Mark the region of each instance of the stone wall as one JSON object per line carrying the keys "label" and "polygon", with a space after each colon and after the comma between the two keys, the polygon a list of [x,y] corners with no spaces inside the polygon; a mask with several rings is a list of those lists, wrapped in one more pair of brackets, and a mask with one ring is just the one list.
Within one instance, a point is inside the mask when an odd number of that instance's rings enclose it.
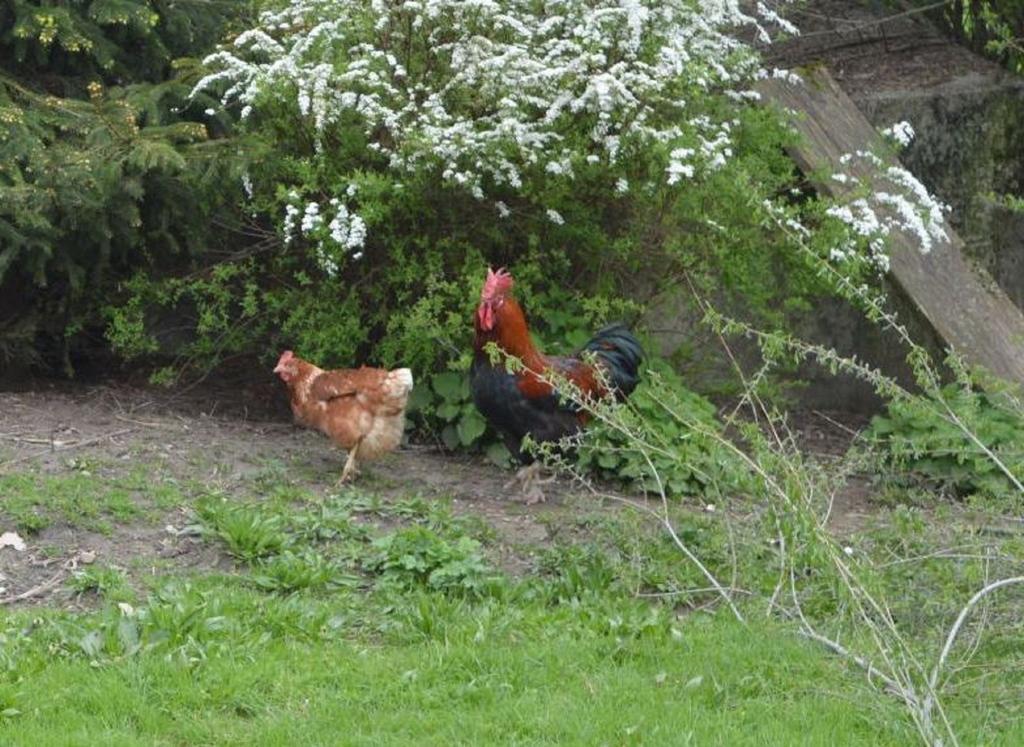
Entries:
{"label": "stone wall", "polygon": [[[785,68],[824,63],[869,120],[880,129],[902,120],[910,122],[918,136],[902,156],[903,163],[937,196],[952,207],[950,222],[966,243],[968,255],[1024,309],[1024,214],[1011,210],[991,195],[1024,194],[1024,81],[944,37],[920,15],[880,22],[886,15],[876,3],[859,3],[848,0],[813,0],[803,7],[808,13],[794,17],[804,36],[775,48],[769,61]],[[838,299],[824,299],[811,314],[793,320],[800,336],[852,355],[911,385],[905,350],[892,335],[867,322],[858,310]],[[849,377],[837,377],[808,365],[797,374],[807,385],[795,391],[805,407],[872,412],[881,404],[868,385]],[[670,355],[682,342],[702,333],[685,299],[670,295],[651,305],[649,327],[662,331],[657,336],[662,352]],[[698,361],[688,357],[684,367],[694,385],[706,389],[730,374],[731,363],[706,339]],[[915,336],[941,358],[942,343],[898,289],[889,289],[895,311]],[[738,340],[733,351],[748,370],[758,365],[753,346]]]}

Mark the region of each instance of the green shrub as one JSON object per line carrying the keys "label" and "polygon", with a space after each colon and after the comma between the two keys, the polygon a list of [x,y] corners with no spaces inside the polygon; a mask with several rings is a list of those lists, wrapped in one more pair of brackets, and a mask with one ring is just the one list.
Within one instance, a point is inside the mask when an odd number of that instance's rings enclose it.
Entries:
{"label": "green shrub", "polygon": [[475,594],[484,591],[494,575],[480,551],[480,542],[464,536],[450,542],[425,527],[414,526],[382,536],[371,543],[368,553],[362,562],[364,569],[379,576],[384,583],[404,588],[424,587],[436,590]]}
{"label": "green shrub", "polygon": [[[1009,478],[988,454],[963,429],[968,428],[1019,480],[1024,478],[1024,415],[1003,395],[974,391],[959,384],[951,384],[940,390],[943,403],[923,397],[894,400],[889,405],[885,416],[875,416],[867,435],[880,448],[886,464],[897,469],[904,480],[921,478],[961,495],[977,494],[992,498],[1021,497]],[[962,423],[962,427],[947,413],[946,404]]]}
{"label": "green shrub", "polygon": [[[579,464],[612,478],[623,480],[637,489],[658,494],[659,482],[668,496],[696,496],[714,498],[722,485],[742,485],[745,471],[733,454],[721,446],[715,435],[722,433],[722,427],[716,416],[716,408],[710,401],[688,389],[679,377],[663,362],[655,360],[616,420],[618,428],[598,421],[589,427],[579,453]],[[637,447],[638,438],[651,446],[645,448]]]}
{"label": "green shrub", "polygon": [[[727,297],[776,324],[822,286],[787,247],[787,237],[766,218],[766,201],[819,218],[813,199],[792,197],[798,178],[782,147],[794,137],[773,114],[738,95],[757,71],[753,52],[704,24],[690,3],[648,4],[639,32],[644,43],[635,49],[621,9],[601,14],[585,3],[569,2],[564,13],[605,29],[593,43],[610,48],[589,67],[537,84],[543,91],[525,91],[513,73],[494,77],[452,57],[484,38],[503,46],[510,33],[491,6],[474,9],[447,1],[430,14],[416,7],[296,0],[268,8],[261,23],[206,60],[211,73],[196,86],[196,96],[217,92],[243,132],[266,145],[269,155],[249,165],[247,210],[275,228],[251,251],[214,256],[174,277],[139,276],[108,311],[112,344],[124,355],[178,354],[177,368],[207,369],[225,356],[259,350],[268,362],[285,346],[325,366],[405,365],[424,383],[433,373],[468,370],[472,317],[486,265],[511,268],[536,334],[572,346],[604,320],[636,317],[645,298],[687,275],[702,289]],[[490,441],[464,403],[425,385],[416,399],[432,426],[449,445]],[[585,92],[619,56],[638,68],[635,83],[655,69],[666,78],[601,112]],[[533,6],[509,4],[508,11],[543,29],[522,53],[542,55],[533,44],[579,44],[570,27],[551,31]],[[677,71],[658,68],[660,50],[672,56],[692,44],[705,52],[681,61]],[[156,335],[159,319],[169,314],[190,332],[183,338]],[[562,95],[582,101],[576,115],[556,103]],[[417,103],[435,94],[443,113]],[[486,78],[478,85],[465,81],[472,69]],[[721,54],[721,69],[707,60],[710,54]],[[383,84],[393,71],[401,85]]]}
{"label": "green shrub", "polygon": [[200,5],[144,1],[53,3],[36,0],[14,0],[0,7],[0,295],[18,300],[5,306],[0,329],[0,360],[17,358],[39,362],[39,349],[70,371],[70,343],[89,339],[101,322],[98,312],[118,279],[140,267],[154,272],[202,250],[211,235],[209,215],[224,199],[225,183],[237,158],[208,138],[223,133],[231,122],[203,113],[217,102],[209,97],[188,100],[189,85],[171,63],[182,54],[200,54],[215,42],[246,5],[220,0]]}
{"label": "green shrub", "polygon": [[1018,73],[1024,73],[1024,6],[1017,0],[958,0],[951,4],[948,12],[952,27],[960,29],[965,37],[990,55],[1003,62],[1012,70]]}

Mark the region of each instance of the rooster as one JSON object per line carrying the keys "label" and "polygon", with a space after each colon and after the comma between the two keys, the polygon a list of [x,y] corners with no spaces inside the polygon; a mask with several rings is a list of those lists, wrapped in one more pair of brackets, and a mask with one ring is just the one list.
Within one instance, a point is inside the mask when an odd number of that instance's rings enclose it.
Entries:
{"label": "rooster", "polygon": [[[533,345],[523,310],[512,296],[513,277],[502,269],[495,271],[488,269],[475,319],[474,359],[471,370],[471,388],[475,404],[489,423],[501,432],[509,449],[522,465],[530,461],[522,448],[523,438],[528,435],[537,442],[550,442],[578,432],[587,423],[587,413],[576,404],[561,397],[553,385],[551,378],[565,379],[573,384],[584,398],[601,398],[611,395],[622,401],[634,390],[638,382],[638,370],[643,354],[639,341],[621,323],[603,327],[575,357],[545,356]],[[520,469],[514,481],[520,482],[528,504],[544,500],[539,481],[539,463],[535,462]],[[505,354],[522,362],[522,369],[514,372],[507,368],[504,361],[492,362],[486,347],[492,342]]]}
{"label": "rooster", "polygon": [[404,432],[404,415],[409,394],[414,385],[410,369],[389,370],[366,367],[325,371],[297,357],[289,350],[282,353],[273,371],[289,386],[292,411],[298,424],[319,430],[349,452],[339,483],[344,483],[358,474],[358,462],[371,460],[396,449]]}

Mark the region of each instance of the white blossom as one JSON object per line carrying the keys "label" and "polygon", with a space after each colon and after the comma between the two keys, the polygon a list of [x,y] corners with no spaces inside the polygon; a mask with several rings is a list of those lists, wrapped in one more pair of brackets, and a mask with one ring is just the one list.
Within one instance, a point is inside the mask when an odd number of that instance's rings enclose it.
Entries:
{"label": "white blossom", "polygon": [[332,241],[344,250],[356,250],[361,248],[365,245],[366,235],[366,226],[362,217],[350,211],[346,205],[337,200],[332,200],[332,206],[337,211],[328,225],[329,234]]}
{"label": "white blossom", "polygon": [[[343,122],[361,127],[370,152],[381,155],[394,172],[419,173],[429,169],[447,183],[483,200],[490,188],[520,190],[527,172],[540,169],[551,179],[571,179],[580,163],[616,165],[633,157],[636,149],[659,143],[675,154],[664,166],[668,186],[723,167],[733,155],[733,121],[704,115],[690,116],[690,90],[732,92],[737,107],[758,96],[750,87],[757,78],[792,75],[785,71],[765,71],[737,32],[744,27],[767,39],[769,26],[794,34],[792,27],[764,2],[744,13],[735,0],[556,0],[540,4],[525,0],[286,0],[281,8],[261,12],[259,24],[204,61],[212,70],[192,91],[217,91],[224,105],[240,103],[242,120],[263,104],[280,109],[282,104],[311,125],[318,152],[328,129]],[[365,239],[365,225],[354,233],[350,218],[333,216],[342,243]],[[569,135],[582,121],[589,123],[588,145]],[[286,214],[286,237],[294,234],[294,218]]]}
{"label": "white blossom", "polygon": [[302,233],[307,234],[313,231],[323,222],[323,218],[319,213],[319,204],[315,202],[310,202],[305,209],[300,226]]}
{"label": "white blossom", "polygon": [[332,278],[337,275],[339,268],[338,262],[325,248],[322,244],[318,244],[315,254],[317,262],[321,269],[327,276]]}
{"label": "white blossom", "polygon": [[285,217],[283,223],[283,227],[284,241],[286,245],[291,243],[294,237],[296,224],[296,220],[300,213],[299,208],[292,204],[285,205]]}
{"label": "white blossom", "polygon": [[[888,272],[890,262],[886,249],[886,238],[895,230],[915,240],[918,249],[923,253],[931,252],[936,243],[948,240],[944,216],[950,209],[934,198],[912,174],[901,166],[892,165],[884,167],[874,183],[875,191],[844,204],[830,206],[825,212],[850,227],[853,234],[866,242],[870,259],[881,272]],[[866,150],[840,156],[840,163],[845,165],[859,159],[874,167],[884,166],[884,162],[875,154]],[[853,241],[831,248],[830,257],[835,262],[849,261],[858,255]],[[832,175],[833,180],[842,183],[860,184],[858,179],[841,172]]]}
{"label": "white blossom", "polygon": [[906,121],[900,121],[887,128],[882,130],[883,135],[893,140],[901,147],[907,147],[911,142],[915,136],[915,132],[911,124]]}

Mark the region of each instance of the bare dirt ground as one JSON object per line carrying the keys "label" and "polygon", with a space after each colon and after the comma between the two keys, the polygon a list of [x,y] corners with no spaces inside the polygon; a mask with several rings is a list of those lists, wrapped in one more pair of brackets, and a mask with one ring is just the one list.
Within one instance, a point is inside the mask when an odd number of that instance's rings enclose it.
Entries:
{"label": "bare dirt ground", "polygon": [[[28,390],[0,392],[0,492],[4,475],[30,475],[42,483],[48,478],[82,473],[111,481],[133,473],[147,487],[135,496],[163,486],[255,496],[262,476],[285,476],[317,496],[334,491],[345,455],[319,434],[292,426],[283,395],[275,389],[252,391],[193,391],[183,395],[121,385],[77,386],[41,385]],[[495,545],[488,549],[506,570],[520,574],[531,566],[529,549],[544,546],[578,514],[594,510],[616,510],[564,480],[547,486],[548,503],[526,507],[505,484],[511,475],[478,457],[448,454],[431,445],[412,444],[366,467],[356,488],[393,498],[413,496],[450,499],[454,512],[479,517],[494,529]],[[69,574],[75,568],[91,563],[117,567],[134,575],[196,569],[232,570],[234,561],[184,529],[194,522],[188,506],[177,506],[142,521],[116,522],[102,532],[57,522],[26,538],[27,550],[0,549],[0,602]],[[793,424],[805,449],[826,459],[841,455],[864,420],[814,412],[801,414]],[[855,482],[846,494],[837,498],[831,521],[838,532],[858,529],[871,511],[866,483]],[[89,601],[55,596],[58,585],[25,599],[25,603],[61,603],[72,608]]]}

